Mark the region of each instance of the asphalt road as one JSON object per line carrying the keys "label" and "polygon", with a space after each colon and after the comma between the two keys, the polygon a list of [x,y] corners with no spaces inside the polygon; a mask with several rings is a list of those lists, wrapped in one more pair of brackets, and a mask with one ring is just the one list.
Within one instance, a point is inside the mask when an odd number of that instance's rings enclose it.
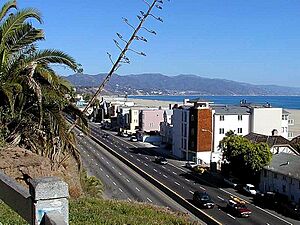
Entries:
{"label": "asphalt road", "polygon": [[85,136],[78,136],[78,146],[80,150],[84,165],[88,170],[89,174],[97,177],[104,183],[105,189],[105,197],[112,199],[118,199],[130,201],[135,201],[148,203],[160,206],[168,207],[175,211],[180,211],[189,214],[193,220],[197,220],[197,218],[184,208],[139,175],[121,162],[104,149],[89,138]]}
{"label": "asphalt road", "polygon": [[237,194],[229,189],[216,187],[209,179],[203,179],[196,177],[185,168],[171,163],[164,166],[154,162],[154,156],[158,154],[155,152],[145,148],[136,143],[130,143],[124,138],[118,137],[109,132],[110,135],[107,139],[102,137],[104,131],[100,129],[97,125],[93,124],[91,126],[91,134],[95,137],[143,170],[154,177],[162,183],[192,203],[192,196],[195,190],[202,190],[207,192],[215,202],[216,206],[214,209],[204,209],[205,212],[224,224],[228,224],[232,225],[237,224],[273,225],[300,224],[300,222],[289,218],[285,218],[277,214],[261,208],[250,203],[251,199],[241,195],[239,196],[248,201],[247,207],[252,210],[252,215],[248,218],[239,218],[232,215],[226,211],[226,200],[230,198],[230,195]]}

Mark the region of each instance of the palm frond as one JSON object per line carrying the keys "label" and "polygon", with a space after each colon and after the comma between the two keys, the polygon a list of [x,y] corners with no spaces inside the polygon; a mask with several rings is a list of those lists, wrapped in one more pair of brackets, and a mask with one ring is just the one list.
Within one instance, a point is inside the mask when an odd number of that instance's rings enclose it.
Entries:
{"label": "palm frond", "polygon": [[16,1],[17,0],[11,0],[7,2],[2,6],[0,13],[0,22],[2,21],[5,16],[6,16],[10,9],[15,8],[15,9],[17,8]]}

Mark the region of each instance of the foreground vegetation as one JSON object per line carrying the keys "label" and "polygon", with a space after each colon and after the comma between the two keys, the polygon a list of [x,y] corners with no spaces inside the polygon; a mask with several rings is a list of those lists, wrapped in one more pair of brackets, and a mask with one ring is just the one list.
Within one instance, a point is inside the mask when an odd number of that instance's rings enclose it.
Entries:
{"label": "foreground vegetation", "polygon": [[[82,198],[70,201],[70,225],[88,225],[117,224],[146,225],[159,224],[163,225],[182,224],[192,224],[189,219],[188,216],[181,213],[174,213],[169,211],[164,208],[153,206],[147,204],[123,202],[124,201],[105,200],[94,198]],[[27,224],[22,218],[3,203],[0,203],[0,222],[4,225],[23,225]]]}

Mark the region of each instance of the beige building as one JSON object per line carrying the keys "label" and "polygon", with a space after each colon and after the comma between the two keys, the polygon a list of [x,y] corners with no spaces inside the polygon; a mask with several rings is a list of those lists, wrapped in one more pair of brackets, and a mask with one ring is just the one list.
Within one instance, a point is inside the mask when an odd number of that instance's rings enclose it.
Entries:
{"label": "beige building", "polygon": [[289,113],[288,128],[289,132],[288,133],[288,139],[290,140],[300,135],[300,110],[294,109],[287,109],[286,112],[287,110],[290,114]]}

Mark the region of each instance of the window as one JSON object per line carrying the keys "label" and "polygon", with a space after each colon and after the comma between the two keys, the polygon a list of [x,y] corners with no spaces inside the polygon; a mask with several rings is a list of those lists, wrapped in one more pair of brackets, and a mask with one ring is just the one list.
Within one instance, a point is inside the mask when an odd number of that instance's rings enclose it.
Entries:
{"label": "window", "polygon": [[288,127],[285,127],[285,132],[288,132]]}
{"label": "window", "polygon": [[288,136],[289,138],[293,138],[294,136],[293,132],[288,132]]}
{"label": "window", "polygon": [[282,115],[282,120],[284,120],[284,115]]}
{"label": "window", "polygon": [[238,129],[237,133],[240,134],[242,133],[242,128],[238,128]]}
{"label": "window", "polygon": [[220,121],[224,121],[224,115],[220,115]]}
{"label": "window", "polygon": [[185,110],[184,115],[184,122],[187,122],[187,112]]}
{"label": "window", "polygon": [[194,134],[194,128],[192,128],[191,131],[191,136],[195,135]]}
{"label": "window", "polygon": [[267,170],[262,171],[264,172],[264,177],[267,177]]}
{"label": "window", "polygon": [[219,130],[219,134],[224,134],[224,128],[220,128]]}
{"label": "window", "polygon": [[286,192],[286,186],[284,185],[282,185],[282,192]]}
{"label": "window", "polygon": [[283,175],[282,178],[282,180],[286,180],[286,176]]}
{"label": "window", "polygon": [[238,120],[241,121],[242,119],[242,115],[238,115]]}
{"label": "window", "polygon": [[[274,178],[277,179],[277,173],[274,173]],[[299,183],[299,185],[300,185],[300,184]]]}
{"label": "window", "polygon": [[294,119],[289,119],[288,122],[289,125],[294,125]]}
{"label": "window", "polygon": [[283,134],[284,132],[284,127],[281,127],[282,131]]}
{"label": "window", "polygon": [[194,141],[191,141],[191,147],[194,148]]}
{"label": "window", "polygon": [[282,115],[282,120],[288,120],[288,115]]}
{"label": "window", "polygon": [[191,115],[191,121],[194,121],[194,115]]}

